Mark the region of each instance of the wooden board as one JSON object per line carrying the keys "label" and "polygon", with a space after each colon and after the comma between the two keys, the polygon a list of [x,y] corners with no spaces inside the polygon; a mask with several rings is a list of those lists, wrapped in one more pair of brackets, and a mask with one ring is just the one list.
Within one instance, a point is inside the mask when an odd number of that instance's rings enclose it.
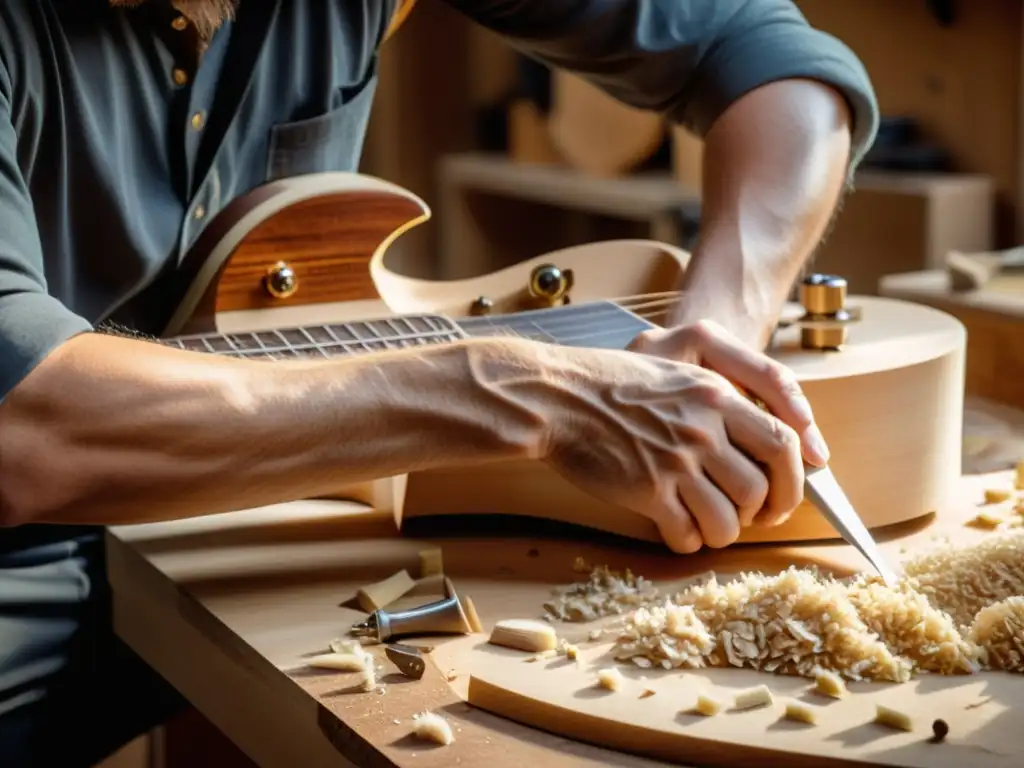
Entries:
{"label": "wooden board", "polygon": [[1024,386],[1020,385],[1024,371],[1024,292],[1013,278],[999,278],[994,285],[981,290],[959,293],[951,291],[948,273],[944,269],[894,274],[884,277],[879,284],[881,296],[916,302],[937,308],[959,319],[967,330],[966,393],[1024,409]]}
{"label": "wooden board", "polygon": [[[364,614],[341,606],[359,586],[405,568],[416,569],[420,548],[442,545],[446,569],[462,593],[473,597],[486,628],[511,615],[535,616],[551,587],[576,580],[571,564],[576,556],[635,570],[660,581],[680,579],[712,568],[725,573],[747,568],[778,570],[792,563],[821,565],[842,574],[863,567],[858,555],[844,545],[775,547],[745,546],[687,557],[673,556],[658,548],[627,543],[538,537],[528,521],[487,538],[456,537],[440,529],[430,543],[397,538],[389,518],[342,502],[301,502],[202,519],[112,529],[109,538],[109,567],[116,598],[116,630],[260,765],[271,766],[388,765],[392,766],[519,765],[588,765],[647,765],[652,764],[508,721],[462,703],[470,672],[495,655],[478,649],[482,637],[437,639],[426,678],[416,684],[399,678],[387,663],[385,694],[356,692],[352,675],[305,671],[302,658],[326,649],[327,643]],[[678,709],[688,706],[690,675],[663,675],[664,693],[623,710],[674,730],[677,761],[714,759],[721,765],[779,764],[751,758],[751,741],[786,749],[788,766],[796,750],[823,755],[815,765],[832,766],[840,754],[875,765],[920,765],[909,736],[880,735],[860,722],[870,706],[870,695],[843,704],[852,720],[807,733],[780,728],[763,712],[703,723],[673,723]],[[950,743],[926,752],[936,766],[1006,766],[1005,755],[1024,749],[1024,731],[1015,712],[1024,711],[1024,678],[987,676],[926,679],[908,686],[883,688],[893,700],[920,703],[926,716],[940,712],[955,728]],[[917,525],[889,532],[882,549],[898,561],[901,547],[914,551],[934,545],[934,536],[951,535],[966,543],[987,535],[964,526],[986,486],[1009,482],[1009,474],[963,479],[955,506]],[[455,726],[457,743],[445,748],[431,747],[408,737],[411,715],[426,708],[442,713]],[[515,660],[510,667],[490,667],[490,680],[530,687],[544,669]],[[764,680],[782,689],[801,683],[751,673],[716,674],[715,684],[730,688]],[[568,700],[599,713],[615,713],[613,699],[577,699],[568,692],[588,686],[586,676],[566,680]],[[976,709],[965,709],[987,695],[994,700]],[[457,675],[449,686],[441,675],[451,670]]]}

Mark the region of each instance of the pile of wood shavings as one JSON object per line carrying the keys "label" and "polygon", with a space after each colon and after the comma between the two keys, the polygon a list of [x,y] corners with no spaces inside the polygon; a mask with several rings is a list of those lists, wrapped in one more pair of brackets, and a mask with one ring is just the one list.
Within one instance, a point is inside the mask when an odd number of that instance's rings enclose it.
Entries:
{"label": "pile of wood shavings", "polygon": [[[1024,532],[996,536],[970,548],[947,546],[907,562],[905,579],[893,588],[872,577],[838,580],[809,569],[791,568],[775,576],[749,572],[725,584],[712,577],[669,598],[659,598],[653,586],[643,589],[644,603],[625,614],[618,624],[615,657],[644,668],[748,667],[762,671],[811,677],[819,670],[831,670],[850,680],[908,681],[918,670],[940,674],[970,674],[985,668],[1024,672]],[[589,581],[560,592],[570,598],[584,596],[607,615],[622,612],[595,594],[609,577],[607,568],[598,568]],[[562,608],[562,615],[587,615]],[[634,583],[651,584],[630,574]],[[628,599],[638,599],[639,592],[631,592]]]}
{"label": "pile of wood shavings", "polygon": [[[662,632],[651,632],[654,616],[650,610],[637,611],[627,617],[616,646],[615,657],[646,668],[654,662],[665,668],[719,666],[749,667],[767,672],[812,676],[818,667],[846,673],[852,679],[909,680],[912,663],[896,656],[860,617],[843,583],[823,578],[811,571],[791,568],[774,577],[749,572],[724,585],[712,577],[707,583],[690,588],[662,604],[667,616],[689,608],[700,627],[695,627],[693,619],[686,621],[686,639],[680,644],[667,621]],[[686,653],[685,646],[701,627],[714,642],[713,649],[704,644],[697,654]]]}
{"label": "pile of wood shavings", "polygon": [[629,611],[655,602],[659,596],[658,590],[651,581],[634,575],[628,568],[624,574],[611,570],[606,566],[599,566],[592,569],[581,559],[577,559],[574,569],[581,572],[589,569],[589,580],[571,585],[567,588],[553,590],[553,599],[543,605],[546,617],[570,622],[586,622],[613,615],[621,615]]}
{"label": "pile of wood shavings", "polygon": [[964,548],[947,545],[905,563],[904,572],[931,604],[949,614],[963,632],[968,628],[982,609],[1009,597],[1024,595],[1024,533],[994,534],[975,546]]}
{"label": "pile of wood shavings", "polygon": [[988,668],[1016,672],[1024,672],[1024,597],[1014,596],[984,608],[978,612],[968,634],[968,638],[985,650],[987,664]]}

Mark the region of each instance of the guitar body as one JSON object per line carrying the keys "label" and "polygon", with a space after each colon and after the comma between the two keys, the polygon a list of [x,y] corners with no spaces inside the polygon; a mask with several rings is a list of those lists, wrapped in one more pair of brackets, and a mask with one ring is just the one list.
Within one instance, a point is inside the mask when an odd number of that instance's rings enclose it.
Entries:
{"label": "guitar body", "polygon": [[[356,174],[317,174],[267,185],[236,201],[213,220],[186,262],[189,291],[167,335],[180,347],[218,351],[203,334],[223,335],[237,348],[247,333],[259,339],[297,336],[277,329],[334,324],[330,338],[378,338],[381,325],[370,335],[349,324],[384,318],[426,318],[405,325],[435,328],[453,338],[511,332],[569,345],[622,347],[640,330],[663,321],[689,254],[666,244],[639,240],[603,242],[560,250],[481,277],[445,282],[408,278],[387,269],[387,248],[403,232],[430,217],[426,204],[407,191],[380,180]],[[860,317],[848,325],[846,341],[838,350],[807,349],[798,320],[804,308],[790,305],[769,353],[795,370],[832,450],[832,470],[869,528],[910,521],[941,509],[960,473],[965,343],[964,326],[945,313],[906,302],[859,296],[848,300]],[[339,489],[338,495],[394,512],[397,523],[439,515],[505,514],[545,518],[648,541],[661,541],[649,519],[583,494],[541,462],[505,462],[470,468],[438,469]],[[745,530],[742,541],[777,542],[838,538],[837,532],[806,502],[783,526]],[[280,262],[292,272],[291,292],[280,291]],[[408,341],[395,337],[370,348],[398,345]],[[552,276],[562,280],[551,290]]]}

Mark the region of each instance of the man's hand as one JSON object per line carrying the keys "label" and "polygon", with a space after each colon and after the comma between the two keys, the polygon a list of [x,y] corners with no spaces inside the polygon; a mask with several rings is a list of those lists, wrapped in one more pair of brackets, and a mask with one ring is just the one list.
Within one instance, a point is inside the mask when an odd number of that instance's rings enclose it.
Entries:
{"label": "man's hand", "polygon": [[[705,366],[677,362],[665,356],[591,350],[557,350],[562,362],[547,375],[551,388],[543,397],[552,422],[546,459],[557,472],[585,491],[654,519],[669,547],[689,554],[702,546],[723,547],[735,542],[742,528],[754,522],[772,524],[785,520],[802,500],[804,473],[799,434],[817,434],[806,399],[784,367],[737,342],[709,322],[674,331],[671,338]],[[777,417],[758,407],[736,388],[737,383],[762,399]]]}
{"label": "man's hand", "polygon": [[714,371],[742,387],[752,396],[759,399],[800,437],[801,450],[804,460],[815,466],[824,466],[829,458],[828,448],[814,420],[812,410],[790,369],[756,350],[752,344],[730,333],[715,322],[701,321],[694,324],[672,328],[657,328],[640,334],[631,346],[631,351],[704,367]]}

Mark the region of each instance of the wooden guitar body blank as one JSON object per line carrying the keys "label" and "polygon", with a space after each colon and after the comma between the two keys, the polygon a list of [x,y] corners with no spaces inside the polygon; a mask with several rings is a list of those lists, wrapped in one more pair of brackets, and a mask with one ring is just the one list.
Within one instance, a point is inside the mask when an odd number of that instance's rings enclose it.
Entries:
{"label": "wooden guitar body blank", "polygon": [[[166,342],[190,349],[260,357],[301,354],[336,355],[476,336],[512,333],[558,344],[622,348],[641,330],[659,322],[674,300],[674,289],[690,255],[663,243],[637,240],[603,242],[560,250],[478,278],[443,282],[407,278],[386,268],[387,247],[403,232],[430,217],[426,205],[409,192],[381,180],[355,174],[315,174],[259,188],[223,211],[199,240],[204,249],[186,259],[188,292]],[[780,328],[769,353],[795,370],[832,450],[832,470],[868,526],[875,528],[921,517],[943,506],[960,471],[965,335],[962,324],[943,312],[901,301],[859,296],[848,300],[860,318],[849,325],[847,342],[835,352],[803,348],[798,325]],[[581,493],[542,462],[506,462],[421,472],[338,490],[338,495],[392,511],[399,525],[412,518],[457,514],[508,514],[547,518],[640,539],[661,540],[649,519]],[[747,529],[742,540],[780,542],[839,537],[818,511],[805,503],[784,526]],[[286,295],[281,290],[281,262],[289,266],[299,288]],[[243,281],[258,298],[248,305],[230,302]],[[787,307],[787,320],[801,315],[801,306]]]}

